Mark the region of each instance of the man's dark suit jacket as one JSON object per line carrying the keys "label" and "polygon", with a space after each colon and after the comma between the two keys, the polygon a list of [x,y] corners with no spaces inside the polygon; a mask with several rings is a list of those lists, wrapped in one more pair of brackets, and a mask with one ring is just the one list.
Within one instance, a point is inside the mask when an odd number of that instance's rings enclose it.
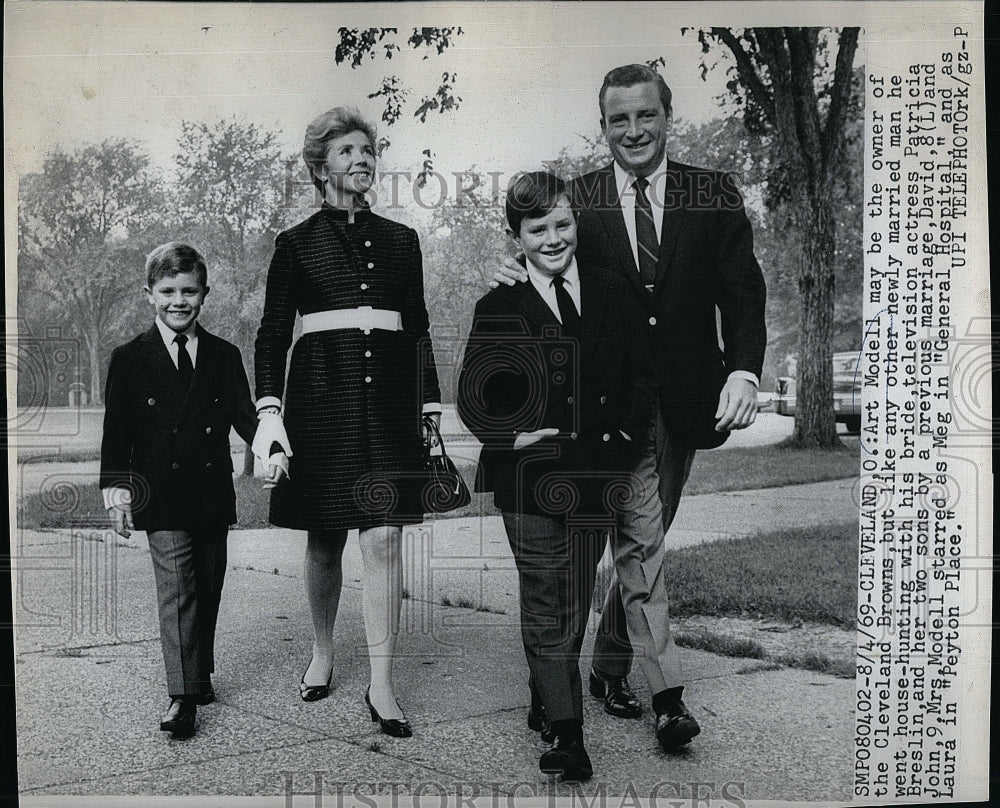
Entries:
{"label": "man's dark suit jacket", "polygon": [[[579,213],[577,258],[599,264],[627,279],[642,299],[665,422],[673,437],[689,448],[709,448],[722,444],[729,433],[716,433],[714,416],[722,387],[731,371],[744,369],[760,377],[766,340],[764,312],[765,284],[753,251],[753,235],[734,176],[669,161],[656,281],[652,295],[641,285],[619,201],[613,164],[574,180],[571,186]],[[720,311],[723,348],[719,346],[715,307]]]}
{"label": "man's dark suit jacket", "polygon": [[[530,282],[496,288],[478,301],[458,385],[458,415],[483,444],[475,487],[477,491],[494,491],[496,506],[503,510],[559,516],[574,513],[609,513],[613,508],[607,501],[606,486],[632,467],[637,445],[646,435],[655,393],[647,342],[632,288],[613,274],[579,262],[582,332],[579,342],[562,336],[560,322]],[[558,427],[560,434],[516,451],[512,448],[517,433]],[[634,439],[631,443],[622,437],[620,429]]]}
{"label": "man's dark suit jacket", "polygon": [[231,525],[236,519],[229,436],[232,426],[250,444],[258,423],[240,351],[235,346],[197,326],[199,342],[194,377],[190,388],[186,391],[155,323],[151,329],[113,351],[106,385],[104,430],[101,453],[100,487],[121,486],[133,491],[133,519],[137,529],[155,530],[195,528],[206,525]]}

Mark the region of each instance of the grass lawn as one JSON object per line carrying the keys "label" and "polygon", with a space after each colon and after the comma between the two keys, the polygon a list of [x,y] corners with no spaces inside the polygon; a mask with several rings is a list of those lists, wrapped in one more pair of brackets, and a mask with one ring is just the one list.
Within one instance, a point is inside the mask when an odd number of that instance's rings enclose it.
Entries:
{"label": "grass lawn", "polygon": [[[857,448],[831,452],[812,449],[787,449],[774,446],[698,452],[690,478],[685,488],[686,495],[775,487],[856,476],[859,471],[859,452]],[[20,505],[18,523],[23,529],[61,528],[105,517],[96,481],[91,485],[75,486],[72,501],[52,503],[35,493],[23,498]],[[260,480],[238,476],[235,481],[239,518],[238,528],[249,529],[267,527],[268,493],[262,490]],[[449,518],[498,514],[492,503],[492,494],[474,494],[469,506],[436,517]],[[475,466],[467,464],[458,466],[472,491],[475,474]]]}
{"label": "grass lawn", "polygon": [[680,617],[696,615],[776,618],[791,621],[800,620],[824,623],[844,628],[854,628],[857,608],[857,579],[858,523],[846,523],[808,530],[785,530],[720,541],[667,552],[666,568],[671,571],[668,581],[669,602],[672,616]]}
{"label": "grass lawn", "polygon": [[858,476],[860,472],[860,447],[856,446],[833,451],[772,446],[699,451],[696,455],[689,479],[683,493],[688,495],[778,487]]}

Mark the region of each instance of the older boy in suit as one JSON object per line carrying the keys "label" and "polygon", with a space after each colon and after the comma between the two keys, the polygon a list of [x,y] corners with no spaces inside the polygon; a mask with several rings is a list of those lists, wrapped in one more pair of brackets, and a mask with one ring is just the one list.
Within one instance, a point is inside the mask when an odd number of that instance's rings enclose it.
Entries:
{"label": "older boy in suit", "polygon": [[647,341],[634,307],[639,305],[627,282],[594,266],[576,261],[576,218],[567,184],[549,172],[533,172],[516,177],[508,190],[506,211],[511,234],[525,254],[530,283],[496,288],[478,302],[458,387],[458,412],[482,444],[476,487],[480,491],[492,490],[502,514],[519,573],[522,637],[528,662],[531,701],[528,724],[555,743],[538,761],[542,771],[560,773],[566,780],[587,779],[593,770],[583,742],[582,687],[578,664],[597,567],[619,506],[626,501],[636,449],[644,439],[655,395]]}
{"label": "older boy in suit", "polygon": [[159,246],[147,256],[145,292],[157,318],[152,328],[113,351],[107,379],[100,479],[105,502],[117,533],[127,537],[131,528],[146,529],[156,582],[161,640],[171,704],[159,727],[181,738],[192,735],[195,727],[196,705],[215,701],[212,683],[214,635],[226,566],[227,527],[236,521],[229,438],[231,426],[249,443],[258,425],[241,354],[235,346],[205,331],[196,321],[209,289],[204,258],[190,246],[174,242]]}

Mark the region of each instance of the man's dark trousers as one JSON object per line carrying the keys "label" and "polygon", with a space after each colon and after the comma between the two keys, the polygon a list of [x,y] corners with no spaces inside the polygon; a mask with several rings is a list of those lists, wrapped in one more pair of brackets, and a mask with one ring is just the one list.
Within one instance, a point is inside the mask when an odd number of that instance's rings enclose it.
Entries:
{"label": "man's dark trousers", "polygon": [[582,686],[579,669],[580,652],[587,625],[597,566],[605,548],[609,526],[594,520],[568,520],[560,517],[503,511],[506,532],[517,564],[519,582],[522,637],[529,669],[529,687],[545,706],[547,717],[551,721],[569,719],[583,721]]}
{"label": "man's dark trousers", "polygon": [[187,530],[150,530],[147,535],[156,582],[161,643],[166,671],[168,692],[171,697],[206,693],[211,687],[210,675],[214,670],[214,644],[217,620],[227,562],[227,546],[228,524]]}

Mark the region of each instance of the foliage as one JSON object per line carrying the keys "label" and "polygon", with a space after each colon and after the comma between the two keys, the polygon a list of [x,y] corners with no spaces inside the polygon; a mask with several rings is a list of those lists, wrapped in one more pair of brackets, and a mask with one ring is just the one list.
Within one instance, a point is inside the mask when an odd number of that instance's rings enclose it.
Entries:
{"label": "foliage", "polygon": [[[387,60],[392,60],[394,54],[401,52],[398,28],[374,28],[362,29],[341,27],[339,31],[340,40],[335,50],[336,64],[349,63],[352,69],[358,68],[367,61],[373,61],[379,53]],[[423,95],[413,115],[424,123],[431,112],[436,111],[441,114],[458,109],[462,100],[455,92],[457,73],[444,71],[435,91]],[[440,56],[464,33],[461,27],[413,28],[405,44],[415,52],[422,52],[425,60],[433,53]],[[385,99],[381,120],[389,127],[399,122],[411,91],[403,85],[398,75],[388,75],[382,79],[379,87],[367,96],[371,99]],[[379,156],[390,146],[390,140],[383,135],[379,137],[376,149]]]}
{"label": "foliage", "polygon": [[223,336],[240,346],[246,362],[252,355],[253,341],[262,306],[267,265],[275,236],[284,223],[286,194],[285,167],[279,148],[279,134],[234,118],[210,124],[182,121],[176,161],[176,204],[178,237],[188,240],[206,256],[212,292],[206,303],[206,319]]}
{"label": "foliage", "polygon": [[461,186],[454,201],[433,209],[427,236],[423,239],[425,289],[444,400],[453,402],[458,360],[468,335],[476,301],[490,290],[487,281],[508,253],[510,241],[505,234],[502,192],[473,166],[460,176]]}
{"label": "foliage", "polygon": [[161,180],[151,168],[149,156],[136,143],[122,139],[110,139],[69,152],[57,148],[44,160],[41,172],[22,177],[19,184],[18,236],[18,284],[25,300],[45,300],[42,310],[20,309],[32,322],[25,324],[45,334],[52,325],[61,326],[63,335],[80,338],[85,348],[82,355],[92,403],[101,401],[102,368],[111,348],[139,301],[136,291],[141,286],[143,259],[148,247],[144,233],[159,217],[163,199]]}
{"label": "foliage", "polygon": [[[703,29],[696,32],[705,55],[713,54],[717,45],[734,62],[727,68],[729,101],[738,111],[748,132],[768,138],[770,157],[765,202],[772,209],[782,208],[785,223],[799,235],[797,284],[800,297],[798,384],[802,408],[796,420],[796,439],[805,444],[831,448],[838,445],[833,404],[832,353],[836,306],[837,198],[844,195],[845,168],[844,149],[857,130],[854,124],[860,117],[860,79],[853,70],[859,28],[845,28],[836,33],[828,30],[787,27],[783,28]],[[716,63],[702,62],[703,77]]]}

